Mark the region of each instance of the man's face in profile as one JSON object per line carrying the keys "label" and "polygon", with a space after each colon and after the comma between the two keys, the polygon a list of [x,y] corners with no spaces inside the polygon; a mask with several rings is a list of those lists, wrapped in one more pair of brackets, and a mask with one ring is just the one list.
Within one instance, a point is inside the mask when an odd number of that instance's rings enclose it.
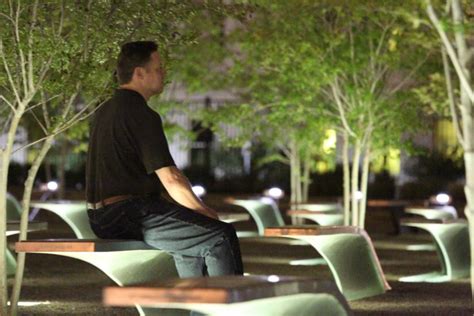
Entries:
{"label": "man's face in profile", "polygon": [[151,95],[155,95],[160,94],[163,90],[164,85],[165,81],[165,77],[166,73],[163,66],[158,52],[153,52],[150,57],[150,61],[145,67],[144,85],[149,91]]}

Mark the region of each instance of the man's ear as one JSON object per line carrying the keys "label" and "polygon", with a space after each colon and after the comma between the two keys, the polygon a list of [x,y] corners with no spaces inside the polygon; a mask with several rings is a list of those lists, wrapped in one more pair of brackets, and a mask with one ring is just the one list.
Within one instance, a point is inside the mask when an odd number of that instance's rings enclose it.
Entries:
{"label": "man's ear", "polygon": [[145,75],[145,71],[147,71],[142,67],[136,67],[134,70],[134,76],[138,79],[143,79]]}

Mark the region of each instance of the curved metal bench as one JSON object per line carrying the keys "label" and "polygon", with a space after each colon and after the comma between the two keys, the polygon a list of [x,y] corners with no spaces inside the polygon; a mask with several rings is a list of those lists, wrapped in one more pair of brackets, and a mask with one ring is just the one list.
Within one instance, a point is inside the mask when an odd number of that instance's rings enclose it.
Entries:
{"label": "curved metal bench", "polygon": [[406,282],[445,282],[460,278],[467,277],[470,275],[470,248],[468,222],[462,219],[452,220],[448,220],[408,219],[403,219],[402,225],[410,227],[416,227],[430,233],[435,243],[438,255],[441,265],[441,271],[432,272],[428,273],[404,277],[400,278],[399,281]]}
{"label": "curved metal bench", "polygon": [[7,206],[7,221],[11,221],[20,220],[21,215],[22,211],[21,206],[17,199],[12,195],[9,193],[7,193],[7,200],[6,198]]}
{"label": "curved metal bench", "polygon": [[456,210],[451,206],[446,206],[442,207],[430,207],[432,208],[424,207],[409,207],[405,209],[405,213],[422,216],[427,219],[431,219],[435,220],[438,219],[443,220],[452,219],[456,219],[458,218]]}
{"label": "curved metal bench", "polygon": [[[56,255],[74,258],[88,263],[94,266],[103,272],[111,279],[120,286],[157,281],[163,279],[176,277],[178,276],[172,256],[161,250],[153,249],[145,243],[141,241],[129,240],[116,240],[52,239],[47,240],[34,240],[17,242],[15,246],[15,252],[36,253]],[[140,306],[136,308],[139,310],[140,315],[146,315]]]}
{"label": "curved metal bench", "polygon": [[256,223],[259,236],[263,236],[265,231],[265,227],[280,226],[284,226],[285,224],[279,209],[278,207],[272,199],[263,197],[259,199],[234,199],[230,198],[226,199],[228,203],[239,206],[245,209],[250,215]]}
{"label": "curved metal bench", "polygon": [[167,308],[191,310],[210,315],[240,316],[245,315],[273,316],[294,315],[348,315],[352,314],[345,299],[337,289],[333,282],[297,277],[259,276],[227,276],[223,277],[180,279],[167,280],[153,285],[147,285],[127,287],[109,287],[104,290],[103,300],[105,305],[112,306],[132,306],[137,305],[153,308]]}
{"label": "curved metal bench", "polygon": [[344,215],[338,211],[314,211],[303,209],[296,210],[288,210],[287,215],[309,220],[321,226],[336,226],[343,225],[344,219]]}
{"label": "curved metal bench", "polygon": [[294,226],[267,228],[265,231],[265,236],[277,236],[293,238],[303,240],[312,245],[321,255],[326,261],[340,290],[348,300],[354,300],[384,293],[385,291],[390,289],[385,277],[371,240],[365,230],[357,227],[349,226],[309,226]]}
{"label": "curved metal bench", "polygon": [[339,203],[304,203],[302,204],[294,205],[290,208],[294,209],[305,210],[309,211],[324,212],[337,212],[341,213],[343,212],[342,205]]}
{"label": "curved metal bench", "polygon": [[31,206],[52,212],[57,215],[71,228],[78,239],[95,239],[97,237],[90,227],[89,220],[87,213],[87,203],[84,201],[76,201],[56,200],[54,201],[32,201]]}
{"label": "curved metal bench", "polygon": [[[12,253],[7,247],[6,249],[7,271],[7,275],[10,276],[14,275],[16,272],[16,268],[17,264],[15,256]],[[15,235],[20,233],[20,221],[17,220],[13,221],[9,220],[7,223],[6,232],[6,237],[10,236]],[[35,221],[33,222],[29,222],[28,227],[28,232],[32,232],[37,231],[46,230],[48,226],[46,222],[39,222]]]}
{"label": "curved metal bench", "polygon": [[[71,228],[78,239],[96,239],[97,237],[93,231],[92,231],[87,213],[87,203],[84,201],[75,201],[55,200],[57,201],[36,202],[32,202],[32,206],[52,212],[59,216]],[[248,214],[242,213],[219,213],[219,219],[226,222],[231,223],[239,221],[244,221],[249,219]]]}

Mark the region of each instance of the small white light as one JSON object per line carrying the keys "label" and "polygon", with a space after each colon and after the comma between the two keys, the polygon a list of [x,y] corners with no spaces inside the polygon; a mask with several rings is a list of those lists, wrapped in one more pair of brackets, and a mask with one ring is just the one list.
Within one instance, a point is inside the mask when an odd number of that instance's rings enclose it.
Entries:
{"label": "small white light", "polygon": [[204,187],[200,185],[196,185],[192,187],[192,190],[196,196],[201,197],[205,195],[206,193],[206,191]]}
{"label": "small white light", "polygon": [[354,195],[355,199],[357,200],[361,200],[363,197],[363,193],[360,191],[356,191]]}
{"label": "small white light", "polygon": [[267,281],[270,282],[275,283],[280,281],[280,278],[276,275],[270,275],[269,277],[268,275]]}
{"label": "small white light", "polygon": [[284,195],[284,191],[281,189],[276,187],[272,187],[264,192],[264,194],[274,199],[281,199]]}
{"label": "small white light", "polygon": [[55,181],[51,181],[47,183],[47,189],[50,191],[56,191],[58,188],[58,183]]}
{"label": "small white light", "polygon": [[[50,301],[20,301],[19,303],[18,301],[18,306],[22,306],[27,307],[41,305],[47,305],[51,304]],[[8,303],[9,307],[11,305],[9,301]]]}
{"label": "small white light", "polygon": [[444,193],[441,193],[436,195],[435,199],[438,204],[444,205],[448,204],[451,200],[451,198],[448,194]]}

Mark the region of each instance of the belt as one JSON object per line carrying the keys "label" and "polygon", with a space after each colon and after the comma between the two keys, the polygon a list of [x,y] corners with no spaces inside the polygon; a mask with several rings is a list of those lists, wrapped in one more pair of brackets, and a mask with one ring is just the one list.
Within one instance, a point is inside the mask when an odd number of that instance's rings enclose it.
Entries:
{"label": "belt", "polygon": [[118,196],[114,196],[107,198],[95,203],[87,203],[87,208],[89,209],[96,210],[115,203],[129,199],[135,196],[131,195],[116,195]]}

